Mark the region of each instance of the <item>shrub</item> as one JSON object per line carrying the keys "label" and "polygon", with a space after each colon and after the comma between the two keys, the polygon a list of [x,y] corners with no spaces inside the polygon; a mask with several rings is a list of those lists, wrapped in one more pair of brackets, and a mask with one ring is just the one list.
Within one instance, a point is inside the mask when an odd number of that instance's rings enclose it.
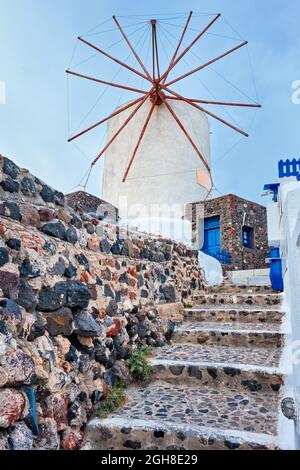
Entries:
{"label": "shrub", "polygon": [[153,350],[148,346],[139,346],[138,348],[130,353],[127,362],[127,366],[130,373],[133,379],[144,384],[149,383],[153,372],[153,368],[152,367],[147,360],[147,355]]}
{"label": "shrub", "polygon": [[124,404],[126,399],[126,395],[124,389],[125,387],[122,382],[117,382],[109,392],[107,397],[100,405],[97,413],[98,417],[103,419],[107,417],[111,413],[112,413],[118,409]]}

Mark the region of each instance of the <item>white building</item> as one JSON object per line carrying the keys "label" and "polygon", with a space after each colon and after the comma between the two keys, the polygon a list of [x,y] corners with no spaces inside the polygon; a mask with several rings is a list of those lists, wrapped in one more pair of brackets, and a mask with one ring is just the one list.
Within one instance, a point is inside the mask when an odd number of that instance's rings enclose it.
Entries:
{"label": "white building", "polygon": [[[203,170],[209,177],[209,173],[185,135],[176,122],[164,104],[155,107],[153,114],[130,171],[127,180],[123,182],[125,171],[133,153],[151,106],[149,99],[125,128],[106,152],[103,181],[102,198],[119,209],[119,214],[121,218],[130,224],[153,233],[160,233],[189,241],[191,230],[190,224],[182,222],[185,204],[203,200],[207,194],[207,189],[197,183],[197,169]],[[183,102],[172,101],[170,105],[178,116],[192,139],[210,167],[210,136],[208,119],[204,113]],[[132,112],[133,108],[129,108],[109,121],[107,139],[109,141]]]}
{"label": "white building", "polygon": [[286,346],[286,353],[283,365],[288,376],[287,385],[285,396],[289,396],[294,399],[296,410],[298,416],[295,425],[295,445],[298,450],[300,447],[300,181],[296,181],[296,178],[288,178],[290,179],[279,180],[280,184],[278,191],[278,200],[268,204],[268,220],[269,242],[270,246],[279,247],[282,260],[284,287],[284,309],[286,313],[286,322],[285,326],[288,333],[288,343]]}

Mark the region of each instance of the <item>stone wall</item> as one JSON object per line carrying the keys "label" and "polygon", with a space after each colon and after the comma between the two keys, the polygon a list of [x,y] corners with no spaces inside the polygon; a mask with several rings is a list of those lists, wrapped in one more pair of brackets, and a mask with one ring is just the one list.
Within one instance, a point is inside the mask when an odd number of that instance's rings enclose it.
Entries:
{"label": "stone wall", "polygon": [[204,286],[202,272],[198,265],[196,252],[180,243],[140,233],[119,233],[115,226],[107,224],[101,215],[89,214],[66,205],[64,196],[6,158],[0,156],[0,449],[76,449],[80,447],[86,424],[117,378],[126,378],[125,360],[132,349],[139,344],[147,344],[154,347],[164,345],[167,322],[159,317],[158,311],[164,305],[179,302],[189,304],[192,295]]}
{"label": "stone wall", "polygon": [[[267,215],[265,207],[253,202],[246,200],[234,195],[230,194],[228,195],[205,201],[204,206],[204,217],[220,216],[221,234],[221,250],[228,251],[231,256],[232,262],[232,266],[226,266],[226,270],[261,269],[267,267],[265,260],[269,257],[267,227]],[[254,244],[253,248],[244,248],[242,241],[242,229],[243,225],[250,227],[254,229]],[[194,219],[196,216],[197,204],[192,204]]]}

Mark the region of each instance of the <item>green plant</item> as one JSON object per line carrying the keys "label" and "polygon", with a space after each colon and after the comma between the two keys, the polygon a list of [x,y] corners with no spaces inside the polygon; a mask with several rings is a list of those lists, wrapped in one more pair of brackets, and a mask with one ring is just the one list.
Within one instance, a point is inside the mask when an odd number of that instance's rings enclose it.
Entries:
{"label": "green plant", "polygon": [[121,407],[124,403],[126,399],[126,395],[124,389],[125,387],[123,383],[119,381],[113,387],[109,392],[106,398],[100,405],[97,413],[98,417],[103,419],[107,417],[111,413],[112,413]]}
{"label": "green plant", "polygon": [[153,372],[153,368],[147,360],[147,356],[151,353],[152,349],[148,346],[139,346],[138,348],[130,353],[127,361],[127,365],[129,372],[133,379],[144,384],[149,383]]}

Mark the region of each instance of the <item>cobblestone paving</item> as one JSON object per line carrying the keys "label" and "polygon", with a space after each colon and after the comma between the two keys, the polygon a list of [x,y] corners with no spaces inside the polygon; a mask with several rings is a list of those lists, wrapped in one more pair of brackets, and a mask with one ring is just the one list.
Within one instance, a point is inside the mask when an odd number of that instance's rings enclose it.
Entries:
{"label": "cobblestone paving", "polygon": [[234,389],[219,390],[209,387],[194,387],[176,386],[156,383],[144,388],[133,388],[128,391],[128,400],[125,406],[113,416],[129,417],[133,419],[149,419],[162,422],[166,420],[172,423],[183,425],[203,426],[262,433],[272,435],[276,433],[277,413],[277,406],[276,399],[270,394],[265,394],[254,392],[245,393]]}
{"label": "cobblestone paving", "polygon": [[278,367],[280,362],[281,350],[277,348],[263,348],[231,346],[224,346],[214,345],[208,346],[179,344],[175,344],[175,345],[162,348],[155,354],[154,359],[159,360],[185,361],[191,363],[198,363],[202,362],[209,363],[217,363],[238,364],[253,365],[271,367]]}

